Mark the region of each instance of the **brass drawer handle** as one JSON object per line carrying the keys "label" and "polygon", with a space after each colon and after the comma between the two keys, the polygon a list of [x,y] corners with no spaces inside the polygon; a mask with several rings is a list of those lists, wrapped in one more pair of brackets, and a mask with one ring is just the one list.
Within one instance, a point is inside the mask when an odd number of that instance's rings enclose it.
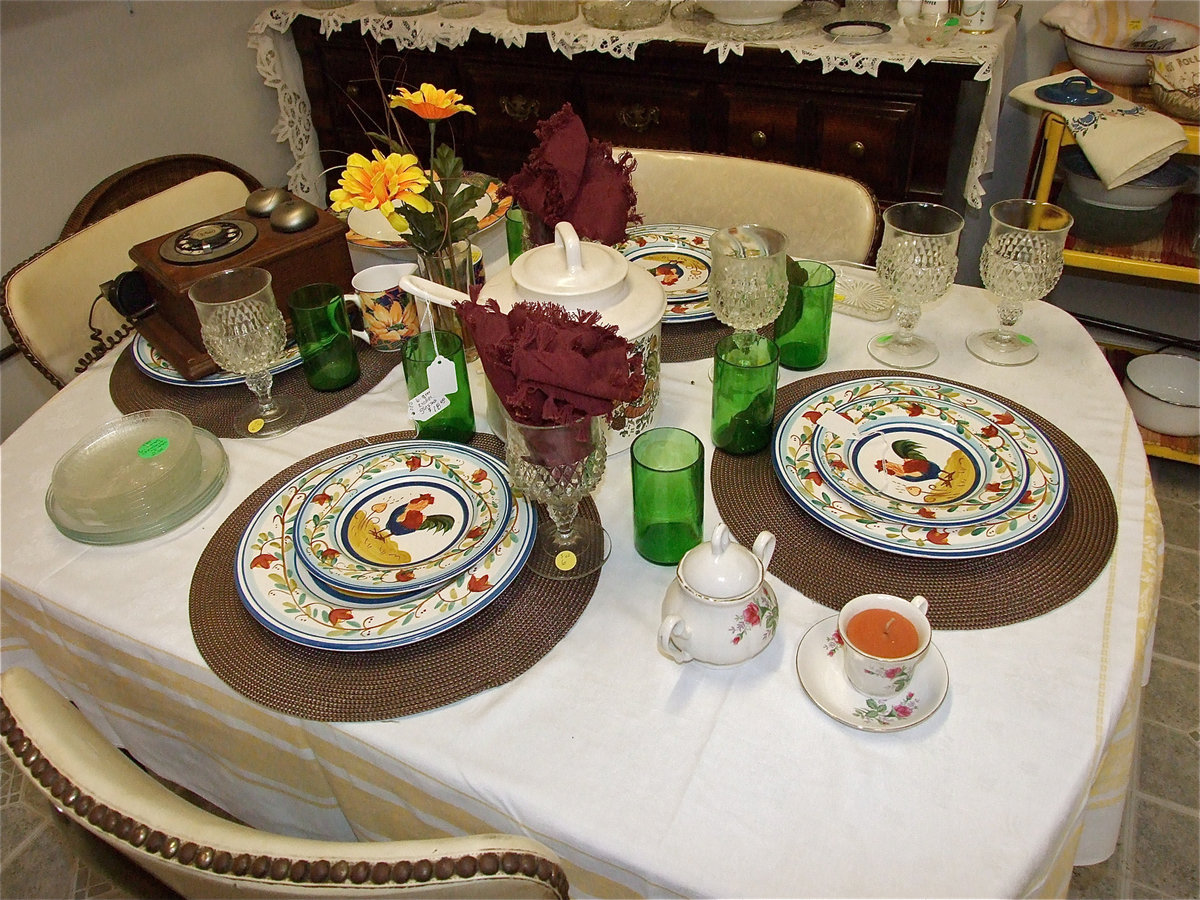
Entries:
{"label": "brass drawer handle", "polygon": [[637,133],[643,133],[660,123],[660,112],[658,107],[652,106],[648,108],[638,104],[628,107],[622,108],[618,117],[621,124]]}
{"label": "brass drawer handle", "polygon": [[500,105],[505,114],[512,119],[519,122],[527,121],[528,119],[538,117],[540,109],[540,104],[538,100],[528,98],[523,95],[518,94],[511,96],[505,95],[500,98]]}
{"label": "brass drawer handle", "polygon": [[861,159],[865,156],[866,148],[864,144],[860,141],[852,141],[847,147],[847,154],[852,158],[857,159]]}
{"label": "brass drawer handle", "polygon": [[766,146],[768,139],[766,133],[761,130],[756,130],[750,134],[750,142],[753,148],[757,149],[761,149]]}

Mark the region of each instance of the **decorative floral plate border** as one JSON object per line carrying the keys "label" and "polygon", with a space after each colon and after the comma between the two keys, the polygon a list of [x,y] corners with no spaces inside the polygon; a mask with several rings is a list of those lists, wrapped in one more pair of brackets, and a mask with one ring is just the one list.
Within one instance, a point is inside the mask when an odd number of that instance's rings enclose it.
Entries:
{"label": "decorative floral plate border", "polygon": [[647,269],[663,285],[667,298],[667,309],[663,318],[664,324],[707,320],[715,317],[708,300],[708,281],[711,270],[711,254],[707,239],[716,230],[710,227],[681,224],[637,225],[628,229],[626,240],[614,245],[629,261]]}
{"label": "decorative floral plate border", "polygon": [[[804,510],[838,533],[865,544],[902,555],[937,558],[964,558],[990,555],[1032,540],[1050,526],[1061,512],[1067,497],[1067,471],[1058,452],[1032,423],[1003,404],[966,388],[916,376],[854,379],[814,393],[796,403],[779,424],[772,446],[772,460],[779,482]],[[810,449],[816,419],[825,411],[834,410],[874,393],[883,396],[911,396],[917,400],[931,399],[977,411],[991,420],[995,427],[1007,431],[1025,451],[1030,473],[1030,486],[1019,502],[997,520],[959,527],[942,527],[936,523],[915,525],[884,521],[833,492],[812,463]]]}
{"label": "decorative floral plate border", "polygon": [[[149,377],[158,381],[178,386],[206,388],[240,385],[244,383],[244,376],[222,370],[194,381],[187,380],[139,333],[135,335],[133,346],[133,360],[137,368]],[[299,348],[294,342],[289,342],[282,359],[271,368],[271,374],[276,375],[294,368],[302,364]]]}
{"label": "decorative floral plate border", "polygon": [[431,592],[398,598],[393,605],[351,606],[344,599],[327,594],[300,569],[291,538],[296,516],[311,492],[327,477],[353,461],[408,442],[398,441],[344,452],[288,480],[252,516],[239,543],[235,560],[235,580],[240,599],[253,617],[268,630],[298,644],[335,651],[360,652],[410,644],[446,631],[477,613],[498,596],[520,572],[530,552],[536,532],[537,512],[527,499],[517,496],[500,540],[474,566]]}
{"label": "decorative floral plate border", "polygon": [[[505,470],[496,458],[467,446],[454,443],[416,440],[389,447],[355,460],[328,475],[306,499],[295,519],[294,547],[297,558],[320,581],[337,591],[378,596],[427,590],[472,567],[503,537],[514,499]],[[423,525],[403,540],[389,539],[389,513],[401,513],[403,504],[422,495],[434,502],[411,513]],[[378,548],[394,553],[406,548],[417,555],[409,561],[388,563],[363,553]]]}
{"label": "decorative floral plate border", "polygon": [[[998,519],[1026,496],[1032,479],[1027,459],[1040,449],[1034,445],[1023,447],[1016,438],[978,410],[970,410],[953,403],[895,395],[865,398],[840,406],[837,411],[858,429],[860,437],[848,440],[817,423],[806,455],[829,488],[849,502],[883,520],[916,525],[940,524],[960,527]],[[899,441],[910,441],[918,458],[906,461],[895,448]],[[954,489],[961,482],[965,465],[972,480],[969,488]],[[952,449],[951,468],[945,459],[947,447]],[[920,458],[931,457],[929,466],[922,466]],[[942,447],[942,453],[935,453],[931,447]]]}
{"label": "decorative floral plate border", "polygon": [[931,643],[928,652],[918,665],[909,684],[892,698],[879,698],[859,693],[845,677],[843,660],[840,652],[842,641],[837,629],[838,616],[834,615],[821,620],[808,629],[797,648],[796,669],[801,685],[815,705],[832,718],[858,730],[872,732],[892,732],[912,727],[929,719],[940,707],[948,693],[949,677],[945,660],[938,648]]}

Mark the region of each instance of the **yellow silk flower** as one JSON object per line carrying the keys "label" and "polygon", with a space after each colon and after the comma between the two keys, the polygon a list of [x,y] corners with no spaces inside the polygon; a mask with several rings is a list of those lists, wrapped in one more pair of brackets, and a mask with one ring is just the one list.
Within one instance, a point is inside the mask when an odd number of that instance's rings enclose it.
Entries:
{"label": "yellow silk flower", "polygon": [[399,231],[407,230],[408,224],[396,210],[397,206],[406,205],[422,212],[431,212],[434,206],[421,194],[430,183],[415,155],[392,153],[386,157],[375,148],[372,160],[358,153],[351,154],[339,181],[340,187],[330,192],[331,208],[337,213],[355,207],[364,210],[380,209]]}
{"label": "yellow silk flower", "polygon": [[429,83],[423,83],[416,92],[403,89],[389,98],[391,108],[400,107],[410,111],[427,121],[434,121],[448,118],[460,112],[475,113],[473,107],[461,102],[464,98],[455,90],[442,90]]}

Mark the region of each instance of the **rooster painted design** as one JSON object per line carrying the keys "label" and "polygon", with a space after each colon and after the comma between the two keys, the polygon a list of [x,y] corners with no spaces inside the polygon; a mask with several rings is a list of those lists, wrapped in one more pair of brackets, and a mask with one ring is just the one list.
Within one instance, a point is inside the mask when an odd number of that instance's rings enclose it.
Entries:
{"label": "rooster painted design", "polygon": [[384,513],[388,505],[384,503],[377,503],[371,507],[372,516],[365,510],[358,510],[352,518],[347,533],[348,540],[358,555],[367,560],[383,565],[406,565],[412,561],[412,554],[402,549],[396,538],[422,531],[449,532],[454,528],[455,518],[449,515],[426,514],[425,510],[435,502],[432,494],[423,493],[403,504],[395,507],[388,518],[386,528],[380,528],[376,515]]}
{"label": "rooster painted design", "polygon": [[921,497],[926,502],[950,502],[962,496],[969,491],[975,482],[976,470],[969,457],[960,450],[953,450],[942,467],[924,456],[922,445],[910,439],[893,441],[891,448],[902,461],[881,460],[876,464],[879,469],[907,484],[904,491],[914,497]]}

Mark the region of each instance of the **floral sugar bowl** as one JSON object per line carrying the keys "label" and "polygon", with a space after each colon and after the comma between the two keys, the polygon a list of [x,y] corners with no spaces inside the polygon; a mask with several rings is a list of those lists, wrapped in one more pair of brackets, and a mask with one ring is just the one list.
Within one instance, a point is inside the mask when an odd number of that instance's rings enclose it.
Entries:
{"label": "floral sugar bowl", "polygon": [[676,662],[683,663],[694,660],[711,665],[723,666],[741,663],[765,649],[775,634],[778,617],[778,601],[764,577],[777,541],[771,532],[761,532],[750,550],[733,540],[727,526],[719,522],[710,542],[700,544],[687,552],[677,566],[676,577],[666,592],[662,606],[662,621],[658,634],[659,649]]}

